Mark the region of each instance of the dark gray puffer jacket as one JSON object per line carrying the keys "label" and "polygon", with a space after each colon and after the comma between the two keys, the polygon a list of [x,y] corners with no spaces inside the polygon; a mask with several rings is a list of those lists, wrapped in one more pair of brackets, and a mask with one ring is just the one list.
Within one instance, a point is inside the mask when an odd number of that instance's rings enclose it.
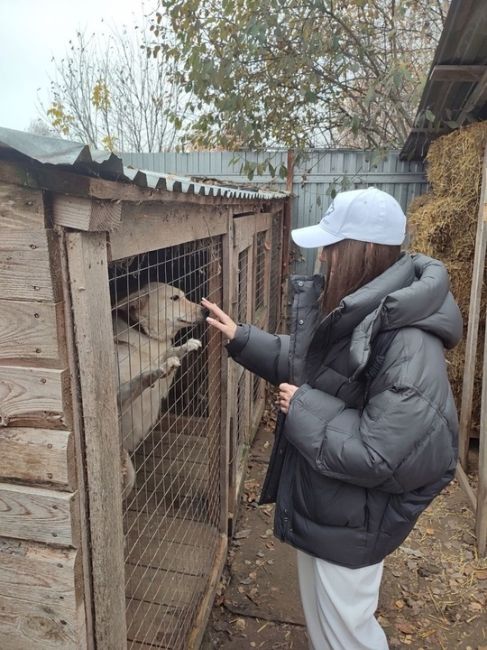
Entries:
{"label": "dark gray puffer jacket", "polygon": [[[377,563],[401,544],[413,527],[418,516],[453,477],[457,458],[457,415],[446,372],[444,349],[453,347],[462,337],[462,318],[450,292],[447,271],[440,262],[421,255],[403,255],[388,271],[346,298],[321,323],[318,302],[323,280],[320,276],[294,278],[293,324],[290,336],[274,336],[248,325],[239,326],[235,339],[228,344],[228,352],[237,362],[276,385],[285,381],[300,387],[293,397],[287,417],[279,416],[276,437],[261,502],[276,501],[275,536],[314,556],[354,569]],[[396,330],[375,378],[366,389],[365,373],[372,348],[389,330]]]}

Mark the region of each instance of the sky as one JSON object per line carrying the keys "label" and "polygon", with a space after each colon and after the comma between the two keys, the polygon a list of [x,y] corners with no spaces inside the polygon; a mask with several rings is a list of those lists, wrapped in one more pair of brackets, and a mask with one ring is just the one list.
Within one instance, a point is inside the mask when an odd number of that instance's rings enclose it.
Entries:
{"label": "sky", "polygon": [[[45,102],[49,85],[49,74],[53,72],[52,57],[61,58],[67,49],[69,40],[80,30],[89,33],[103,29],[102,18],[115,28],[140,23],[142,12],[140,0],[0,0],[0,126],[26,131],[31,121],[39,117],[39,97]],[[157,6],[156,0],[145,1],[146,11]]]}

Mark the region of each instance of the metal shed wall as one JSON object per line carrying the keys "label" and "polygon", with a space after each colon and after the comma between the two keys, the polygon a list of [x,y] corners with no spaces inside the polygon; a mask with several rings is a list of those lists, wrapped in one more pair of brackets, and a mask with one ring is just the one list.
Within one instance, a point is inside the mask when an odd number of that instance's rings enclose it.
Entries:
{"label": "metal shed wall", "polygon": [[[342,189],[356,189],[372,185],[392,194],[406,211],[411,200],[426,191],[427,183],[422,162],[399,161],[399,151],[389,151],[380,161],[369,152],[349,150],[313,150],[308,153],[306,159],[295,167],[293,187],[293,227],[302,227],[318,222],[331,200],[330,192],[334,187],[338,192]],[[232,164],[237,154],[230,152],[206,152],[178,153],[120,154],[124,163],[142,169],[213,179],[226,179],[232,183],[250,184],[248,178],[239,171],[245,161],[260,163],[270,154],[265,153],[241,152],[239,162]],[[313,273],[314,253],[310,251],[303,251],[303,259],[296,260],[290,269],[296,273]],[[251,184],[257,186],[265,185],[267,189],[285,190],[285,179],[273,179],[268,175],[254,177]],[[287,163],[287,151],[272,153],[272,164],[277,169]]]}

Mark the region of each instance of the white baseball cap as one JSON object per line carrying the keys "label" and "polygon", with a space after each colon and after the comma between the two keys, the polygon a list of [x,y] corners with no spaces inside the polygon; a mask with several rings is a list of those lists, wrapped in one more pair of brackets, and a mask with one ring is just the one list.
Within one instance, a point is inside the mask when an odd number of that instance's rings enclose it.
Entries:
{"label": "white baseball cap", "polygon": [[327,246],[345,239],[350,239],[388,245],[401,245],[405,239],[406,217],[399,203],[389,194],[373,187],[365,189],[347,191],[337,194],[319,224],[292,230],[291,234],[292,238],[297,245],[304,248],[311,248]]}

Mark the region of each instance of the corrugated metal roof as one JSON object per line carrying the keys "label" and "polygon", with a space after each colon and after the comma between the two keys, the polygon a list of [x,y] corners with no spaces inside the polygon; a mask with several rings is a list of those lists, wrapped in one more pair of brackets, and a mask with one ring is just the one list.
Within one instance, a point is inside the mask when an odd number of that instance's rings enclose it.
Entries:
{"label": "corrugated metal roof", "polygon": [[0,148],[15,151],[43,164],[58,166],[82,174],[116,181],[129,182],[139,186],[168,191],[214,197],[270,200],[286,198],[287,193],[236,187],[198,182],[191,178],[158,172],[140,170],[124,165],[121,158],[112,153],[94,149],[88,145],[60,139],[41,136],[0,127]]}
{"label": "corrugated metal roof", "polygon": [[[485,0],[452,0],[443,31],[437,47],[415,120],[415,126],[409,135],[401,152],[401,159],[416,160],[424,158],[431,141],[438,137],[472,121],[487,119],[487,4]],[[426,116],[426,111],[431,111],[435,118],[433,124]]]}

